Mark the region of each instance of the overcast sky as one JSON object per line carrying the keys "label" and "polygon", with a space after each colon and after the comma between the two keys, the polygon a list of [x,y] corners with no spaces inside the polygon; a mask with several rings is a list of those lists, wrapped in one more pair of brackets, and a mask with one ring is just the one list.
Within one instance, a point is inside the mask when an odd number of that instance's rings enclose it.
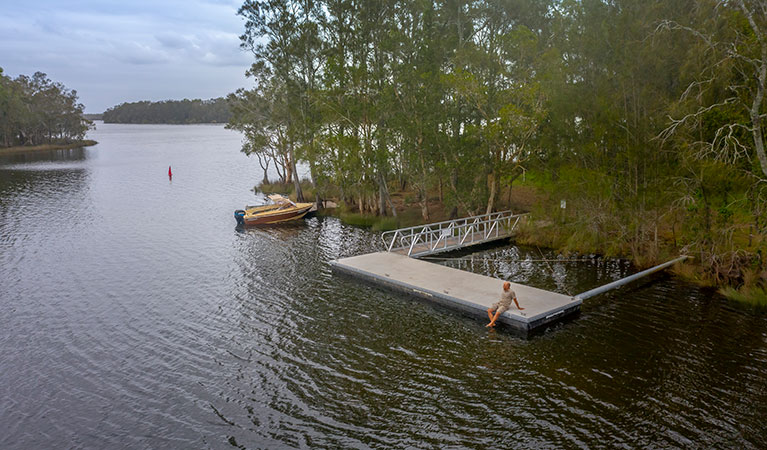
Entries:
{"label": "overcast sky", "polygon": [[242,1],[218,0],[130,0],[126,1],[96,0],[68,1],[42,0],[0,0],[0,65],[7,76],[30,75],[37,71],[47,73],[50,79],[63,83],[67,88],[77,90],[79,98],[88,113],[97,113],[125,101],[195,98],[207,99],[226,95],[240,87],[249,87],[253,83],[243,75],[253,60],[249,53],[240,50],[238,36],[244,32],[244,21],[235,14]]}

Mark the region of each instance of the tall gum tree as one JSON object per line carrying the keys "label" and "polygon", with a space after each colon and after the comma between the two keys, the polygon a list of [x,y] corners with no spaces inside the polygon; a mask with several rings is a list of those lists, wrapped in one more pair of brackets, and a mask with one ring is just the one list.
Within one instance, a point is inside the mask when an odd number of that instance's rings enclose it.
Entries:
{"label": "tall gum tree", "polygon": [[314,171],[314,140],[316,115],[312,109],[311,98],[319,68],[317,56],[318,34],[315,15],[320,12],[319,3],[309,0],[300,1],[282,0],[246,0],[237,13],[245,18],[245,33],[240,36],[242,48],[252,51],[257,64],[263,65],[286,86],[289,136],[288,141],[288,150],[297,200],[305,201],[296,168],[298,150],[302,149],[310,164],[310,169]]}
{"label": "tall gum tree", "polygon": [[287,101],[286,87],[263,66],[256,64],[248,71],[256,80],[256,86],[250,90],[241,89],[229,95],[227,99],[232,114],[226,127],[240,131],[244,134],[245,141],[242,147],[242,152],[249,156],[255,155],[264,173],[263,182],[268,184],[268,167],[272,162],[281,182],[286,183],[294,182],[294,163],[289,152],[291,131],[289,127],[290,120]]}
{"label": "tall gum tree", "polygon": [[699,71],[687,87],[680,99],[681,106],[687,105],[694,110],[679,118],[672,118],[671,123],[659,136],[665,140],[675,135],[680,129],[705,127],[714,113],[722,120],[709,140],[697,142],[700,157],[711,157],[733,164],[744,158],[755,158],[759,166],[750,172],[763,182],[767,182],[767,156],[765,152],[764,131],[767,120],[767,106],[765,100],[767,89],[767,4],[762,0],[735,0],[731,1],[710,1],[700,2],[699,15],[695,23],[685,24],[674,21],[662,21],[657,30],[671,30],[691,34],[699,40],[703,48],[691,56],[699,60]]}

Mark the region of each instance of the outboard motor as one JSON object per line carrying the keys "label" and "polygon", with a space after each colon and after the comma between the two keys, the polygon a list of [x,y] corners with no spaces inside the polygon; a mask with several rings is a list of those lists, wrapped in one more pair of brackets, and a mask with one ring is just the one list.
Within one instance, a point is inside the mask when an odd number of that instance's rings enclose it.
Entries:
{"label": "outboard motor", "polygon": [[235,210],[234,215],[234,216],[236,220],[239,225],[244,225],[244,216],[246,212],[245,210]]}

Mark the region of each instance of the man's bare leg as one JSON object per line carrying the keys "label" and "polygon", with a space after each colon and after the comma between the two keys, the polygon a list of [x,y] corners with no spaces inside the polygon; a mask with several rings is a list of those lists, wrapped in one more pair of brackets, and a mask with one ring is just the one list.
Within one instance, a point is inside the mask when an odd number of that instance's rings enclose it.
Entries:
{"label": "man's bare leg", "polygon": [[488,308],[487,310],[488,318],[491,322],[493,318],[493,314],[494,310],[491,308]]}
{"label": "man's bare leg", "polygon": [[494,327],[497,320],[501,313],[500,308],[499,308],[491,319],[491,322],[485,327]]}

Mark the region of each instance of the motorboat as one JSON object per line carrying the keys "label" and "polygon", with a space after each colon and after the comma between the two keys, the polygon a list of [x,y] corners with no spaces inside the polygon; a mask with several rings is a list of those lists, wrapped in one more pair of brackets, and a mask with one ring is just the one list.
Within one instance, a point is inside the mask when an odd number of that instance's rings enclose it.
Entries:
{"label": "motorboat", "polygon": [[235,210],[234,215],[237,223],[241,225],[262,225],[279,223],[301,219],[314,207],[314,203],[295,203],[283,196],[278,194],[273,194],[268,196],[269,201],[267,204],[258,206],[248,206],[243,210]]}

